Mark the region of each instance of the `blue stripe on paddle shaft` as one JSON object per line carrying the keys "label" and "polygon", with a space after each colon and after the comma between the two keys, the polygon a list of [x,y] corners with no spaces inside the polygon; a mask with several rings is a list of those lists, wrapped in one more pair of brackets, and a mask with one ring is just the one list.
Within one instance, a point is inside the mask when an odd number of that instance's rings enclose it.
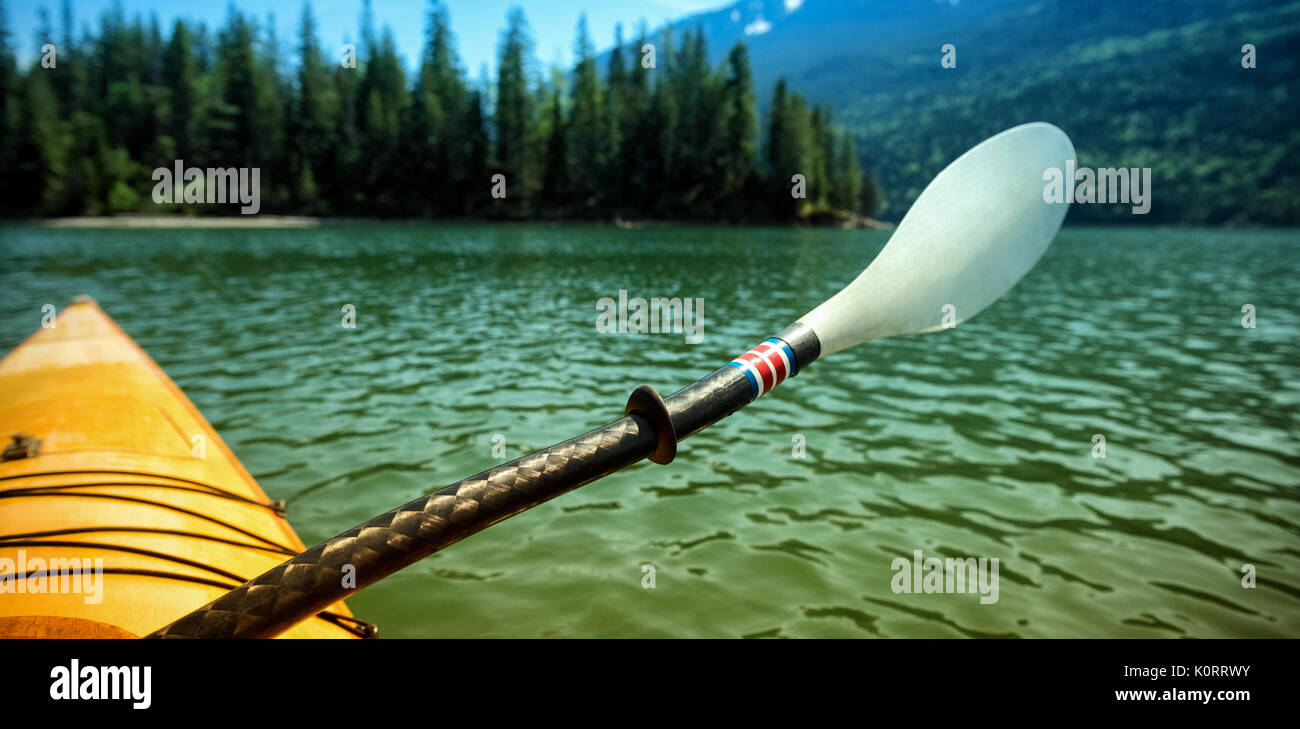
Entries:
{"label": "blue stripe on paddle shaft", "polygon": [[759,396],[759,384],[754,374],[739,363],[734,361],[727,364],[738,369],[747,377],[751,387],[751,401],[755,399]]}

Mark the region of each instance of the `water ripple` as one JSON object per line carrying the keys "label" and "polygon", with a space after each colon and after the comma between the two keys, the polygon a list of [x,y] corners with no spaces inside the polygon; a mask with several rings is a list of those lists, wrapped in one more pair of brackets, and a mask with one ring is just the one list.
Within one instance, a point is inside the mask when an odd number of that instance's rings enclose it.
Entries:
{"label": "water ripple", "polygon": [[[951,332],[882,341],[825,360],[739,414],[685,441],[671,467],[642,464],[493,527],[355,597],[352,608],[390,635],[1143,637],[1294,636],[1300,633],[1300,428],[1300,246],[1293,231],[1066,228],[1039,266],[995,307]],[[627,231],[591,226],[357,226],[289,231],[79,231],[0,227],[0,343],[11,348],[39,326],[42,306],[88,292],[140,342],[199,406],[273,498],[288,498],[293,525],[309,545],[453,481],[615,419],[634,386],[650,382],[667,395],[797,318],[848,281],[886,241],[886,233],[780,229],[668,228]],[[601,335],[594,330],[597,298],[630,295],[704,298],[705,341],[688,345],[682,335]],[[999,559],[999,600],[985,605],[973,594],[894,593],[892,564],[918,550],[928,557]],[[1240,326],[1246,304],[1256,307],[1256,328]],[[341,324],[348,304],[355,306],[355,329]]]}

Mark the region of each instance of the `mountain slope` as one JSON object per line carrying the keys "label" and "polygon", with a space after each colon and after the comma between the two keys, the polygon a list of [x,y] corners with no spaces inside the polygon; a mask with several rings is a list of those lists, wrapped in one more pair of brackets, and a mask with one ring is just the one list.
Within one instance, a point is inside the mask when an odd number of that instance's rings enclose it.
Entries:
{"label": "mountain slope", "polygon": [[[926,0],[741,0],[729,7],[683,19],[676,27],[703,28],[715,58],[740,39],[749,44],[757,86],[765,95],[781,75],[813,102],[833,105],[839,123],[852,129],[886,196],[881,216],[898,219],[933,174],[971,145],[1006,127],[1036,119],[1055,123],[1072,136],[1084,167],[1152,167],[1154,205],[1143,222],[1300,224],[1300,136],[1296,49],[1300,47],[1300,2],[1151,0],[1037,0],[961,0],[956,4]],[[1071,213],[1071,220],[1132,220],[1127,205],[1079,205]],[[940,68],[940,47],[947,42],[957,47],[957,68]],[[1243,70],[1241,48],[1246,42],[1257,46],[1257,68]]]}

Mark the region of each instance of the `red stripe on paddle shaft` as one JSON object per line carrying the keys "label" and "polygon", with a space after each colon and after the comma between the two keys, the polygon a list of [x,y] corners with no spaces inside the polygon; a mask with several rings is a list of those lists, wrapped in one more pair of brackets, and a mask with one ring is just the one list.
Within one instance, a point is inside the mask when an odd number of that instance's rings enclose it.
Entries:
{"label": "red stripe on paddle shaft", "polygon": [[764,384],[762,392],[770,390],[774,385],[774,375],[771,368],[764,358],[755,353],[751,351],[741,355],[740,359],[750,362],[763,378]]}
{"label": "red stripe on paddle shaft", "polygon": [[764,342],[757,346],[754,350],[761,352],[764,357],[772,366],[776,372],[776,384],[780,384],[787,376],[786,368],[784,359],[781,355],[780,349],[771,343]]}

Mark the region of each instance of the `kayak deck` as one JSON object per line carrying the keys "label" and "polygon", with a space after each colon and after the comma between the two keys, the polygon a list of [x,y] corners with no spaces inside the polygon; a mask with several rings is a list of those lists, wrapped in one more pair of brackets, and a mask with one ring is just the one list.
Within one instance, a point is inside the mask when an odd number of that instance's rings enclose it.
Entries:
{"label": "kayak deck", "polygon": [[[40,329],[0,361],[0,439],[21,433],[40,441],[33,457],[14,447],[0,464],[0,636],[99,636],[116,628],[136,636],[147,635],[305,549],[287,521],[196,408],[152,359],[93,302],[82,297],[58,314],[53,327]],[[369,635],[373,628],[354,619],[341,601],[327,611],[288,630],[283,637],[325,638]],[[70,565],[91,565],[102,558],[102,578],[63,582]]]}

